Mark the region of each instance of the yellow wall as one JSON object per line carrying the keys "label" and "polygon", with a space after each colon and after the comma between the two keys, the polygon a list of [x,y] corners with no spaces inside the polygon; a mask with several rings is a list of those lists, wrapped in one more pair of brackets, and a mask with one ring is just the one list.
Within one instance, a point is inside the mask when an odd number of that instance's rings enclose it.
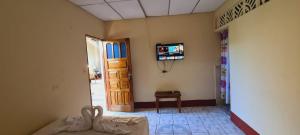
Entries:
{"label": "yellow wall", "polygon": [[[201,14],[163,17],[152,17],[145,19],[141,19],[121,21],[105,22],[106,36],[109,39],[130,37],[133,72],[133,80],[134,98],[136,102],[150,101],[154,101],[154,93],[157,89],[168,90],[177,89],[181,90],[183,96],[183,100],[208,99],[215,99],[215,74],[214,72],[215,66],[218,62],[218,57],[219,53],[218,46],[218,38],[213,28],[213,13],[207,13]],[[164,74],[158,69],[156,58],[155,46],[158,42],[163,43],[184,42],[185,56],[184,60],[175,61],[173,68],[169,73]]]}
{"label": "yellow wall", "polygon": [[271,0],[270,2],[246,15],[243,16],[229,24],[229,41],[231,68],[231,83],[232,111],[236,114],[262,135],[298,135],[300,132],[300,116],[299,118],[300,110],[299,102],[300,96],[300,71],[300,45],[299,30],[300,19],[299,15],[300,11],[300,0],[291,0],[284,2],[281,0]]}
{"label": "yellow wall", "polygon": [[29,134],[56,118],[68,115],[78,114],[82,106],[90,103],[90,95],[87,70],[87,66],[85,34],[88,34],[100,37],[104,31],[102,21],[99,20],[73,5],[66,0],[2,0],[0,6],[0,17],[1,15],[0,28],[1,45],[0,54],[0,81],[1,85],[0,90],[0,104],[1,108],[0,123],[0,135],[22,135]]}
{"label": "yellow wall", "polygon": [[[78,114],[80,109],[83,105],[90,104],[90,97],[87,76],[86,46],[84,34],[88,34],[102,37],[104,31],[102,22],[65,0],[30,0],[24,1],[7,0],[1,1],[0,10],[1,19],[0,24],[1,29],[0,70],[1,93],[0,98],[1,111],[0,134],[19,135],[29,134],[43,125],[59,117],[67,115]],[[300,49],[299,26],[300,22],[298,5],[300,5],[300,1],[292,0],[284,3],[280,0],[271,0],[271,2],[243,16],[229,24],[229,36],[231,61],[232,111],[263,135],[296,135],[300,132],[298,126],[300,122],[300,108],[298,104],[300,97],[299,89]],[[199,99],[215,99],[215,83],[214,72],[215,66],[218,62],[218,37],[213,31],[213,13],[201,14],[165,17],[157,17],[125,21],[113,21],[105,24],[107,38],[131,38],[131,44],[133,68],[134,94],[136,101],[153,101],[153,94],[156,89],[164,89],[177,88],[181,90],[184,100]],[[163,74],[159,71],[155,57],[155,46],[157,42],[165,43],[174,42],[185,42],[185,59],[181,61],[176,61],[171,72]],[[229,4],[224,4],[217,13],[226,8]],[[234,1],[228,0],[229,3]]]}

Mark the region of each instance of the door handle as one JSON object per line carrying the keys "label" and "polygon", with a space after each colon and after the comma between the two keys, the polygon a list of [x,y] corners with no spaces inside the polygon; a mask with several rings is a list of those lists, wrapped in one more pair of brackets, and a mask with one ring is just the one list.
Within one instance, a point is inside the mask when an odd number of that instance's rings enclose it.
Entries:
{"label": "door handle", "polygon": [[128,73],[128,79],[131,80],[132,74],[130,73]]}

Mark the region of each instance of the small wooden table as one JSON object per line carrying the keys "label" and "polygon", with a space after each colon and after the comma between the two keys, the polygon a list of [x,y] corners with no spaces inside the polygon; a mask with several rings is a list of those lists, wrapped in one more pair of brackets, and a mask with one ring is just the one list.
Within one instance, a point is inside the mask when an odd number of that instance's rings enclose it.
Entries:
{"label": "small wooden table", "polygon": [[159,99],[162,98],[176,98],[177,100],[177,106],[180,114],[181,112],[181,95],[180,91],[156,91],[155,93],[156,101],[156,105],[157,113],[159,113]]}

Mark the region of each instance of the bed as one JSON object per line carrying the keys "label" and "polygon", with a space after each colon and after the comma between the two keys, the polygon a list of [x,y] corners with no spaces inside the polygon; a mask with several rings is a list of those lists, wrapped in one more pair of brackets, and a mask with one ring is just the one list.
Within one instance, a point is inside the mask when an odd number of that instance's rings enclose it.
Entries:
{"label": "bed", "polygon": [[[114,135],[112,134],[100,132],[97,132],[93,130],[92,129],[88,131],[78,132],[61,132],[57,133],[57,129],[63,125],[63,119],[58,119],[60,120],[57,120],[44,127],[33,134],[34,135]],[[128,135],[149,135],[149,132],[148,121],[146,117],[138,116],[126,116],[126,118],[138,118],[142,119],[136,124],[128,127],[126,129],[131,131],[132,132]],[[113,117],[115,116],[110,116]],[[123,117],[125,117],[124,115]]]}

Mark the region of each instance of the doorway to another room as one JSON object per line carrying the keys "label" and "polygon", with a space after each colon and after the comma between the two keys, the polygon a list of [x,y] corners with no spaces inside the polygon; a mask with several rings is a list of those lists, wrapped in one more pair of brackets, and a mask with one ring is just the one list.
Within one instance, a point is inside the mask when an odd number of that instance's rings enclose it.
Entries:
{"label": "doorway to another room", "polygon": [[132,78],[131,57],[129,39],[119,39],[107,41],[103,41],[99,39],[90,36],[86,36],[87,54],[89,74],[90,87],[91,93],[91,98],[92,106],[101,106],[105,111],[109,111],[130,112],[134,111],[134,106],[132,84]]}
{"label": "doorway to another room", "polygon": [[219,70],[219,73],[217,73],[218,79],[218,89],[217,96],[219,100],[219,102],[218,104],[225,107],[228,112],[230,112],[230,60],[229,53],[228,30],[224,30],[219,33],[220,37],[220,48],[221,52],[220,61],[220,66],[218,66],[217,70]]}
{"label": "doorway to another room", "polygon": [[107,110],[107,106],[105,88],[105,84],[104,73],[103,54],[102,41],[99,39],[94,37],[88,36],[86,36],[87,53],[89,76],[90,86],[91,94],[91,98],[92,106],[102,106],[102,107],[105,111]]}

